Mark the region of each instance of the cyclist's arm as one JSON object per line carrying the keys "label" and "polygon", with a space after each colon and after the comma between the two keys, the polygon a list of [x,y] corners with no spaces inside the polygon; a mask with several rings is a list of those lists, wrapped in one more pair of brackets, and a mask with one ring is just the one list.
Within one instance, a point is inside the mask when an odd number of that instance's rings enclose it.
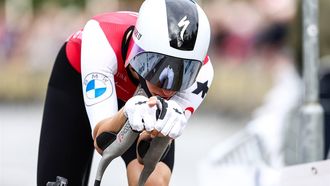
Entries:
{"label": "cyclist's arm", "polygon": [[114,76],[117,70],[117,61],[115,53],[98,22],[95,20],[89,20],[85,26],[82,35],[81,62],[82,85],[85,105],[92,131],[99,121],[109,121],[105,119],[115,115],[118,112],[117,97],[115,89]]}
{"label": "cyclist's arm", "polygon": [[187,119],[189,119],[191,115],[195,112],[205,98],[208,91],[211,85],[213,78],[214,73],[213,68],[213,67],[209,58],[210,57],[207,57],[204,62],[204,64],[201,68],[199,73],[194,84],[190,87],[187,89],[183,91],[178,92],[170,99],[176,101],[182,108],[185,112],[185,115]]}
{"label": "cyclist's arm", "polygon": [[116,133],[119,132],[122,127],[125,123],[127,119],[124,114],[123,112],[123,108],[121,109],[111,117],[109,117],[105,119],[98,122],[94,129],[93,133],[94,145],[95,149],[101,154],[102,150],[97,144],[96,137],[100,135],[102,133],[111,131]]}

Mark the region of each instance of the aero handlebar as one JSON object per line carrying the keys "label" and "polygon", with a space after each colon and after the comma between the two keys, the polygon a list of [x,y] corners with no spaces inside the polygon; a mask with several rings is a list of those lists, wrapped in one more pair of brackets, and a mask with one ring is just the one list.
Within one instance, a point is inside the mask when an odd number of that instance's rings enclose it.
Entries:
{"label": "aero handlebar", "polygon": [[[94,186],[100,186],[103,175],[107,167],[111,162],[111,161],[124,153],[134,142],[139,135],[139,132],[133,131],[127,119],[125,124],[122,128],[117,135],[113,133],[107,133],[102,136],[106,136],[110,142],[103,146],[103,150],[102,157],[99,163],[94,184]],[[139,186],[143,186],[148,178],[155,168],[156,165],[159,161],[166,150],[171,139],[166,136],[164,137],[156,137],[151,141],[150,146],[142,160],[144,164],[144,167],[141,173],[138,184]],[[142,88],[139,86],[135,95],[142,95],[146,96],[146,94]],[[98,137],[99,138],[102,134]],[[105,141],[104,140],[99,141]]]}

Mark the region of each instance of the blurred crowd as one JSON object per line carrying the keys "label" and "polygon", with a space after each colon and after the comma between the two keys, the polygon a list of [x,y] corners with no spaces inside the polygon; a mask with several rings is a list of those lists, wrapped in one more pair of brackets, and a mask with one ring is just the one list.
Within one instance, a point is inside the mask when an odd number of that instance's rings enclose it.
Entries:
{"label": "blurred crowd", "polygon": [[[8,63],[15,62],[36,64],[36,68],[45,63],[51,63],[57,48],[69,34],[81,27],[85,21],[92,15],[103,11],[126,10],[138,10],[138,1],[133,4],[125,4],[118,1],[106,1],[102,0],[97,2],[87,1],[85,8],[79,8],[71,5],[64,7],[54,3],[46,3],[37,10],[33,10],[29,5],[22,6],[8,1],[0,8],[1,12],[0,16],[0,31],[1,63]],[[223,62],[228,62],[240,63],[256,55],[265,54],[271,50],[282,48],[288,32],[288,27],[295,15],[295,0],[280,0],[275,2],[270,0],[237,0],[207,1],[205,0],[200,2],[208,15],[211,21],[213,41],[210,49],[215,58],[219,58]],[[39,53],[42,47],[43,52]]]}
{"label": "blurred crowd", "polygon": [[213,44],[212,51],[220,56],[224,61],[228,61],[236,63],[247,61],[247,58],[267,54],[283,48],[288,35],[288,28],[294,18],[296,9],[295,0],[280,0],[275,2],[270,0],[252,0],[248,1],[215,1],[207,5],[206,8],[210,18],[213,32]]}
{"label": "blurred crowd", "polygon": [[[215,100],[207,103],[209,109],[225,112],[235,112],[240,113],[249,112],[261,103],[264,96],[272,86],[272,74],[278,64],[293,62],[292,53],[287,41],[289,29],[296,12],[296,0],[280,0],[276,1],[266,0],[204,0],[199,2],[209,17],[212,30],[212,42],[210,48],[210,56],[216,70],[215,82],[209,96]],[[0,64],[3,68],[9,65],[14,65],[15,69],[20,68],[24,71],[45,73],[46,79],[58,50],[64,41],[74,32],[82,27],[87,19],[94,15],[105,11],[126,10],[138,11],[141,1],[111,1],[107,0],[91,1],[86,0],[83,7],[72,4],[64,6],[54,1],[46,1],[35,9],[29,1],[22,2],[13,0],[0,5]],[[245,99],[252,96],[256,99]],[[219,103],[224,107],[218,108]],[[0,96],[5,100],[5,96]]]}
{"label": "blurred crowd", "polygon": [[284,67],[293,68],[293,74],[296,69],[294,57],[294,51],[292,48],[290,38],[292,24],[296,18],[297,4],[296,0],[281,0],[277,1],[265,0],[234,0],[232,1],[213,1],[205,5],[209,17],[211,21],[212,33],[213,40],[210,50],[211,54],[216,62],[216,69],[220,72],[218,76],[219,84],[216,84],[213,91],[220,93],[220,104],[224,106],[228,113],[234,111],[251,114],[255,108],[262,104],[266,95],[276,83],[278,74]]}

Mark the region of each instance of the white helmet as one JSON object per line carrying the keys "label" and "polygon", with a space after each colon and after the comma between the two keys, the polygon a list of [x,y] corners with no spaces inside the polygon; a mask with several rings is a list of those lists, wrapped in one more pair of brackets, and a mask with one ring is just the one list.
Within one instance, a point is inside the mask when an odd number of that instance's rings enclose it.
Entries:
{"label": "white helmet", "polygon": [[161,88],[172,90],[183,90],[188,88],[194,83],[200,69],[207,54],[210,41],[210,27],[208,19],[204,12],[197,3],[192,0],[145,0],[140,9],[139,14],[132,38],[129,44],[125,65],[130,64],[137,73],[144,79]]}

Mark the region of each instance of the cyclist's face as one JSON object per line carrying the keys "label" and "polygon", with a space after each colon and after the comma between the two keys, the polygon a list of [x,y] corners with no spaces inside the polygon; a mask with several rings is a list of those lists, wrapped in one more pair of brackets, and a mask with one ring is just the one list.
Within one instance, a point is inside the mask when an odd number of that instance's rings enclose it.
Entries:
{"label": "cyclist's face", "polygon": [[[177,91],[167,90],[160,88],[154,85],[147,81],[146,82],[146,83],[148,87],[149,90],[153,96],[159,96],[165,99],[168,99],[172,97]],[[138,75],[133,69],[131,66],[132,65],[129,65],[129,69],[130,69],[133,75],[136,79],[139,79]]]}
{"label": "cyclist's face", "polygon": [[177,91],[163,89],[156,86],[147,81],[146,82],[146,83],[150,92],[153,96],[159,96],[165,99],[170,99]]}

